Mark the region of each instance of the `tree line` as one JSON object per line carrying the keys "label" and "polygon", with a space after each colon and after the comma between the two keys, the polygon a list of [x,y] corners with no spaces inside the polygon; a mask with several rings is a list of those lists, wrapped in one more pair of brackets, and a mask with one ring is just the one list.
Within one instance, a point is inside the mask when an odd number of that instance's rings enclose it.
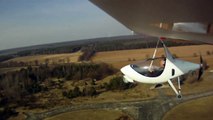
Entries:
{"label": "tree line", "polygon": [[[107,40],[100,41],[102,40],[87,41],[88,42],[81,42],[73,44],[68,44],[70,45],[65,44],[59,47],[44,48],[36,49],[21,51],[11,55],[6,55],[0,56],[0,62],[2,62],[18,56],[41,55],[39,54],[53,54],[68,53],[72,53],[81,50],[85,52],[85,54],[89,55],[90,54],[94,54],[94,50],[95,52],[106,51],[120,50],[133,49],[150,48],[154,48],[156,45],[156,43],[158,38],[152,37],[146,37],[144,38],[136,38],[130,39],[132,38],[125,39],[121,39],[123,38],[113,40],[113,37],[112,39],[110,38]],[[193,45],[202,44],[198,42],[182,41],[170,40],[166,40],[164,41],[168,47],[171,46],[178,46],[189,45]],[[93,52],[87,52],[84,50],[91,50],[91,45],[93,48]],[[83,58],[79,58],[85,60],[84,56]]]}

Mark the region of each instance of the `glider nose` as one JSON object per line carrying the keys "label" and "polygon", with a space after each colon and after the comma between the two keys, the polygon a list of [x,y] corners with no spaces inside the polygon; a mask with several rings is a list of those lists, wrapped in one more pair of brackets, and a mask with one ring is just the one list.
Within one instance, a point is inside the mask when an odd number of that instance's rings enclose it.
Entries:
{"label": "glider nose", "polygon": [[129,65],[123,67],[119,70],[125,75],[128,74],[129,69]]}
{"label": "glider nose", "polygon": [[130,69],[131,71],[130,66],[131,65],[127,65],[127,66],[122,67],[120,71],[123,73],[123,81],[126,83],[130,83],[128,82],[132,83],[135,81],[129,77],[130,75],[129,76],[130,72]]}

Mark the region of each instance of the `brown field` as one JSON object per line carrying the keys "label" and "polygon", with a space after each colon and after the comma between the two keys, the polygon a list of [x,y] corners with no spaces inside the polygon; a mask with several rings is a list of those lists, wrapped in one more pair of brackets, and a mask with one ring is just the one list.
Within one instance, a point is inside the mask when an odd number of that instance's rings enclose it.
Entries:
{"label": "brown field", "polygon": [[184,103],[177,106],[171,110],[164,116],[163,120],[211,120],[213,119],[212,116],[213,106],[212,102],[213,100],[213,96],[210,97],[202,98],[195,100]]}
{"label": "brown field", "polygon": [[[154,49],[152,48],[150,49],[144,49],[126,50],[115,51],[103,52],[98,52],[92,59],[93,62],[104,62],[112,64],[114,67],[119,68],[130,63],[132,63],[135,61],[129,61],[129,59],[134,59],[137,61],[135,62],[143,60],[149,56],[151,58],[154,51]],[[199,58],[194,58],[193,55],[195,52],[199,57],[199,53],[201,53],[205,60],[207,57],[207,62],[208,62],[213,66],[212,56],[206,56],[206,52],[208,51],[212,52],[213,50],[213,46],[209,45],[198,45],[194,46],[185,46],[175,47],[171,47],[168,49],[172,52],[171,53],[175,54],[179,57],[188,60],[198,62],[199,60]],[[159,48],[157,53],[157,57],[159,57],[164,54],[163,48]]]}
{"label": "brown field", "polygon": [[11,67],[9,68],[2,68],[0,69],[0,73],[5,73],[14,71],[18,71],[22,69],[23,68],[27,68],[25,67]]}
{"label": "brown field", "polygon": [[[46,120],[115,120],[121,117],[122,116],[126,116],[122,111],[116,110],[84,110],[80,111],[77,111],[65,113],[58,115],[45,119]],[[128,116],[131,119],[129,120],[134,120],[132,119]]]}
{"label": "brown field", "polygon": [[58,63],[64,63],[77,62],[79,57],[82,53],[83,52],[75,52],[77,53],[72,53],[58,54],[42,55],[27,56],[23,57],[19,57],[12,59],[9,60],[4,62],[5,63],[13,61],[14,62],[19,62],[30,63],[34,64],[36,60],[37,61],[39,62],[37,63],[44,63],[48,61],[49,64]]}

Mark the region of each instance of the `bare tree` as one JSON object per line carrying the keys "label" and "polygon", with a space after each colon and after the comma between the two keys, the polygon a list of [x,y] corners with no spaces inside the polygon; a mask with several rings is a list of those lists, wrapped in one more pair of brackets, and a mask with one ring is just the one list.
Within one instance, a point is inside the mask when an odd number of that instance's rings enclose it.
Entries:
{"label": "bare tree", "polygon": [[36,66],[40,65],[39,64],[38,60],[36,60],[34,61],[35,65]]}

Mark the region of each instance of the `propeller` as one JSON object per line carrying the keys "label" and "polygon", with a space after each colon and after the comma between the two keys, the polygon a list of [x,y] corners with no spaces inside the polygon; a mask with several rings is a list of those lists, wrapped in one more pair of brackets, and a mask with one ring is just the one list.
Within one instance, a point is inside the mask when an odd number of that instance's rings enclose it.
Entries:
{"label": "propeller", "polygon": [[200,67],[198,77],[198,79],[199,81],[204,71],[203,63],[203,59],[200,53]]}

